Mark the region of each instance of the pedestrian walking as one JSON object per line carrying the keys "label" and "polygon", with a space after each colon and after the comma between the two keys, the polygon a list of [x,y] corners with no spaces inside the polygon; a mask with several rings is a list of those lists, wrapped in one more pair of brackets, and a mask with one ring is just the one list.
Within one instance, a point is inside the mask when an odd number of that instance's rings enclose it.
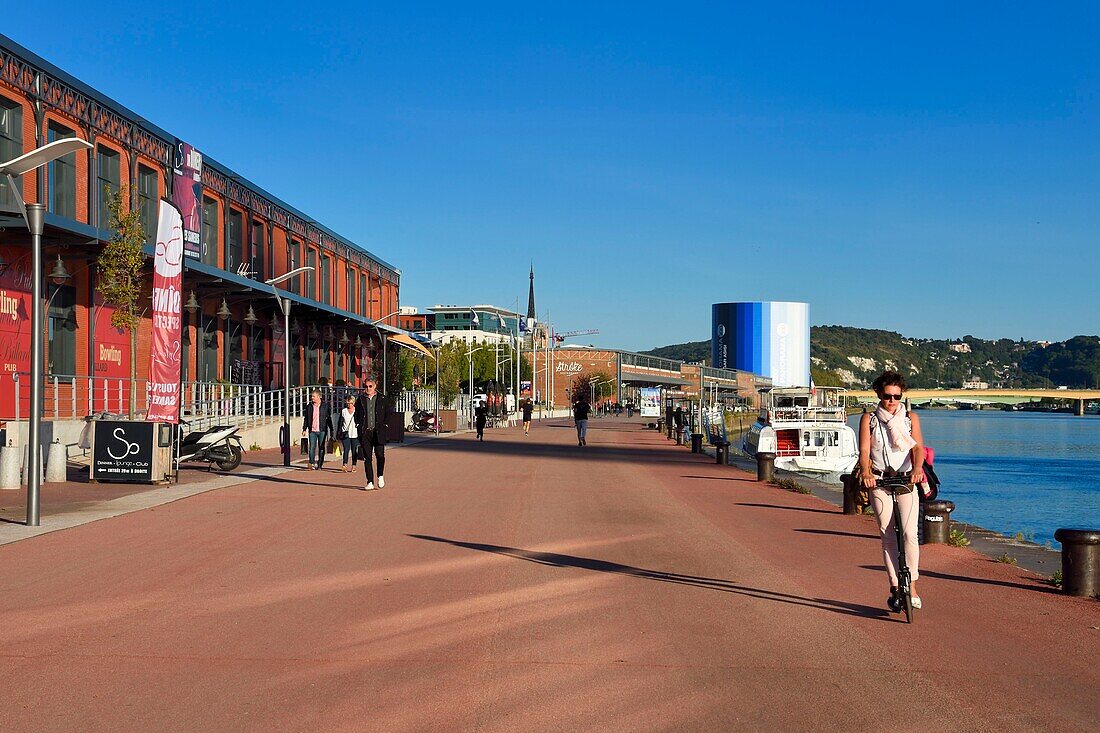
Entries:
{"label": "pedestrian walking", "polygon": [[[356,398],[348,395],[345,399],[345,404],[339,415],[339,426],[337,432],[337,437],[341,442],[343,454],[343,468],[345,472],[353,471],[358,459],[359,447],[358,432],[355,420],[355,410]],[[349,459],[352,467],[349,470]]]}
{"label": "pedestrian walking", "polygon": [[364,381],[364,392],[358,399],[355,406],[355,422],[359,438],[360,454],[364,462],[365,480],[364,491],[376,490],[371,454],[373,453],[377,468],[377,488],[384,488],[385,446],[385,437],[390,417],[390,412],[385,396],[378,392],[377,383],[372,377]]}
{"label": "pedestrian walking", "polygon": [[484,432],[488,411],[485,403],[481,401],[475,408],[475,418],[476,436],[478,441],[484,441]]}
{"label": "pedestrian walking", "polygon": [[[923,605],[914,587],[918,576],[919,546],[917,537],[918,493],[913,487],[925,482],[923,440],[919,417],[914,413],[908,413],[901,399],[907,384],[898,372],[885,371],[871,385],[881,401],[876,410],[861,417],[859,435],[859,470],[862,486],[868,490],[879,528],[883,555],[890,584],[890,595],[886,604],[893,612],[901,612],[902,600],[898,594],[897,558],[898,552],[895,523],[901,521],[906,563],[912,574],[912,606],[918,609]],[[894,516],[891,492],[877,484],[877,478],[906,475],[910,491],[898,492],[897,501],[900,517]]]}
{"label": "pedestrian walking", "polygon": [[673,423],[677,434],[682,433],[684,421],[684,411],[682,405],[677,405],[673,412]]}
{"label": "pedestrian walking", "polygon": [[528,435],[532,419],[534,404],[531,398],[529,396],[522,399],[520,406],[522,414],[522,423],[525,436]]}
{"label": "pedestrian walking", "polygon": [[573,414],[578,437],[578,442],[579,446],[585,446],[590,406],[586,398],[581,397],[573,404]]}
{"label": "pedestrian walking", "polygon": [[331,430],[331,410],[328,404],[322,402],[320,390],[314,390],[311,395],[311,401],[306,407],[303,417],[302,437],[308,439],[308,460],[310,470],[321,470],[324,460],[326,448],[326,442]]}

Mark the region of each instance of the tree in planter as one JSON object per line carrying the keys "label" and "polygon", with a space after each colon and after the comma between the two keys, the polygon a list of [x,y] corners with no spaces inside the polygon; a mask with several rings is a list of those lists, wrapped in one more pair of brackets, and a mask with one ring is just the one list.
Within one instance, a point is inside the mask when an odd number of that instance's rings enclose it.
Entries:
{"label": "tree in planter", "polygon": [[598,402],[602,398],[609,398],[612,393],[612,385],[610,376],[603,372],[599,371],[583,375],[572,381],[571,400],[575,402],[583,397],[587,400],[591,400],[593,395],[593,384],[595,384],[595,398]]}
{"label": "tree in planter", "polygon": [[129,330],[130,336],[130,384],[128,417],[133,420],[137,396],[137,330],[141,316],[138,306],[144,287],[144,274],[145,256],[143,250],[145,235],[137,209],[127,209],[128,187],[122,187],[116,192],[111,192],[105,188],[104,193],[110,217],[110,228],[115,231],[96,260],[99,277],[98,290],[104,302],[114,308],[110,323],[117,328]]}

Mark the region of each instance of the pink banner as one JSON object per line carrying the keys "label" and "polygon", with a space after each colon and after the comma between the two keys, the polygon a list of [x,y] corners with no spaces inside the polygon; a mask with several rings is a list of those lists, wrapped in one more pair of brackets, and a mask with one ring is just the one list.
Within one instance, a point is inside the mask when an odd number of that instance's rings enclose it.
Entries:
{"label": "pink banner", "polygon": [[152,339],[149,376],[149,410],[147,416],[148,421],[177,423],[179,418],[181,359],[181,309],[182,261],[184,249],[182,216],[177,208],[163,199],[160,204],[154,263],[152,318]]}

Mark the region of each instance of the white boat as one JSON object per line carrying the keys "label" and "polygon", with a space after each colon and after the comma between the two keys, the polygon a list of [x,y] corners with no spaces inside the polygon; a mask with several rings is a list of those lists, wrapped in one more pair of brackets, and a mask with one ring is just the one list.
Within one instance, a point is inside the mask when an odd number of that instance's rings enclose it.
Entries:
{"label": "white boat", "polygon": [[761,390],[761,411],[757,420],[745,435],[742,447],[745,453],[753,457],[759,452],[775,453],[775,467],[785,470],[806,473],[837,475],[851,471],[859,459],[856,433],[848,425],[844,398],[847,390],[830,387],[783,387]]}

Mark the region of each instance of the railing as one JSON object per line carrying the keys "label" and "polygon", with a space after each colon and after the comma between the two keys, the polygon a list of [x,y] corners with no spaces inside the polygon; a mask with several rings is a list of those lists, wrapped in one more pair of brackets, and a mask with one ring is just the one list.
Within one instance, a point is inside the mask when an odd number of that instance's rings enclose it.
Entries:
{"label": "railing", "polygon": [[[88,415],[97,413],[128,414],[130,406],[130,379],[92,376],[52,374],[44,377],[42,393],[43,420],[81,419]],[[257,385],[239,385],[205,382],[184,382],[181,393],[181,413],[193,412],[196,405],[260,394],[261,388]],[[0,402],[4,407],[3,419],[24,420],[30,413],[30,379],[28,373],[10,373],[10,383],[0,375]],[[148,381],[143,379],[136,382],[134,414],[143,416],[148,411],[149,399]]]}
{"label": "railing", "polygon": [[770,422],[785,421],[799,421],[846,422],[847,418],[846,409],[842,406],[816,406],[812,407],[790,407],[768,408]]}

